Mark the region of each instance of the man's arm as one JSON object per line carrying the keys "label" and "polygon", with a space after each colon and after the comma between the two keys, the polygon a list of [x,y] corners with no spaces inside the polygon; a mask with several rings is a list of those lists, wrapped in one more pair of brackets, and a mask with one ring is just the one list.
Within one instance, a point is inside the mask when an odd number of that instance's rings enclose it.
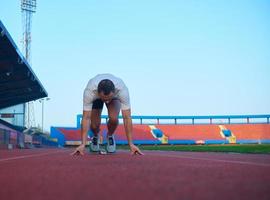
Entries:
{"label": "man's arm", "polygon": [[85,146],[87,142],[87,135],[90,125],[90,121],[91,111],[83,111],[83,115],[81,129],[81,136],[82,144]]}
{"label": "man's arm", "polygon": [[90,121],[91,111],[83,111],[83,115],[81,129],[81,136],[82,144],[77,148],[76,149],[71,155],[84,155],[84,152],[85,146],[87,142],[87,135],[90,125]]}
{"label": "man's arm", "polygon": [[122,113],[124,125],[127,138],[129,146],[130,146],[131,153],[135,155],[136,154],[143,155],[143,154],[138,147],[137,147],[133,144],[132,137],[132,127],[133,129],[132,125],[131,110],[129,109],[127,110],[122,110]]}
{"label": "man's arm", "polygon": [[126,135],[127,137],[128,142],[129,146],[131,144],[133,144],[132,139],[132,127],[133,129],[132,124],[131,113],[130,109],[126,110],[122,110],[123,121]]}

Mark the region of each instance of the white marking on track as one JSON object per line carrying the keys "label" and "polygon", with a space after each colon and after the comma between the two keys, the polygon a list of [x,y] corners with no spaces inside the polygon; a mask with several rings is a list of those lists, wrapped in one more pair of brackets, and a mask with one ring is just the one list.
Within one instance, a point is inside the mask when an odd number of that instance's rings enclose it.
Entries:
{"label": "white marking on track", "polygon": [[56,151],[44,153],[33,154],[21,156],[19,156],[8,158],[4,158],[0,159],[0,162],[10,161],[12,160],[16,160],[28,158],[37,157],[49,155],[59,153],[63,153],[67,151],[67,150],[63,151]]}
{"label": "white marking on track", "polygon": [[198,160],[210,161],[217,162],[230,163],[235,164],[252,165],[257,166],[270,167],[270,164],[264,163],[260,163],[244,161],[225,160],[221,159],[207,158],[201,158],[189,156],[177,155],[165,154],[151,153],[147,153],[147,155],[156,156],[164,157],[179,158],[189,159]]}

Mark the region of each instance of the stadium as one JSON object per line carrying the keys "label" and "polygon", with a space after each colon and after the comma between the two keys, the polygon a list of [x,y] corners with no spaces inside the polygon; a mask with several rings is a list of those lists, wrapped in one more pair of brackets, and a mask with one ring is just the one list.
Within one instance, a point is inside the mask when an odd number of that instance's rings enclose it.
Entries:
{"label": "stadium", "polygon": [[[94,134],[91,130],[87,131],[87,141],[84,156],[74,156],[72,152],[82,144],[82,113],[72,114],[73,125],[63,123],[59,125],[59,121],[50,123],[47,132],[44,123],[44,103],[51,98],[47,88],[48,81],[41,81],[40,74],[36,73],[30,59],[31,28],[31,18],[36,8],[36,1],[25,1],[21,0],[21,7],[24,19],[24,53],[20,50],[11,34],[5,25],[5,21],[0,21],[0,171],[0,199],[92,199],[137,199],[142,200],[151,198],[160,199],[261,199],[270,199],[270,113],[259,114],[193,115],[131,115],[132,123],[132,142],[141,149],[144,155],[131,155],[123,116],[119,114],[119,124],[114,133],[117,149],[116,153],[96,153],[90,151],[90,146],[93,141]],[[108,143],[107,139],[109,115],[102,113],[98,142],[103,149]],[[42,126],[34,126],[33,120],[38,120],[32,116],[33,102],[40,102],[42,106]],[[65,113],[53,113],[60,118],[65,118]],[[58,81],[62,77],[56,73],[52,76],[57,76]],[[57,95],[61,96],[63,91],[56,91]],[[157,108],[152,107],[153,114]],[[46,116],[55,120],[54,116]],[[71,92],[70,96],[77,95]]]}

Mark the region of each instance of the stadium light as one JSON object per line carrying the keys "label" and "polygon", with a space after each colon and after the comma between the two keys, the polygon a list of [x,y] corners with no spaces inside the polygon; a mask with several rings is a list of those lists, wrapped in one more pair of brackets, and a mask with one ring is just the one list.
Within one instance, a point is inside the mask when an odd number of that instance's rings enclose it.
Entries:
{"label": "stadium light", "polygon": [[48,101],[51,99],[47,97],[48,98],[43,98],[38,101],[41,103],[42,103],[42,134],[44,131],[44,101]]}

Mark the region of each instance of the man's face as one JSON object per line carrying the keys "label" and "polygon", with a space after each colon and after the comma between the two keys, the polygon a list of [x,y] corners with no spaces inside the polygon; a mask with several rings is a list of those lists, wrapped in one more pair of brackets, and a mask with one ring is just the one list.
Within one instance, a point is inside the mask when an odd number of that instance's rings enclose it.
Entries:
{"label": "man's face", "polygon": [[110,103],[110,102],[114,96],[114,94],[112,91],[110,94],[106,95],[105,96],[103,92],[99,93],[98,95],[102,101],[106,103],[106,104]]}

